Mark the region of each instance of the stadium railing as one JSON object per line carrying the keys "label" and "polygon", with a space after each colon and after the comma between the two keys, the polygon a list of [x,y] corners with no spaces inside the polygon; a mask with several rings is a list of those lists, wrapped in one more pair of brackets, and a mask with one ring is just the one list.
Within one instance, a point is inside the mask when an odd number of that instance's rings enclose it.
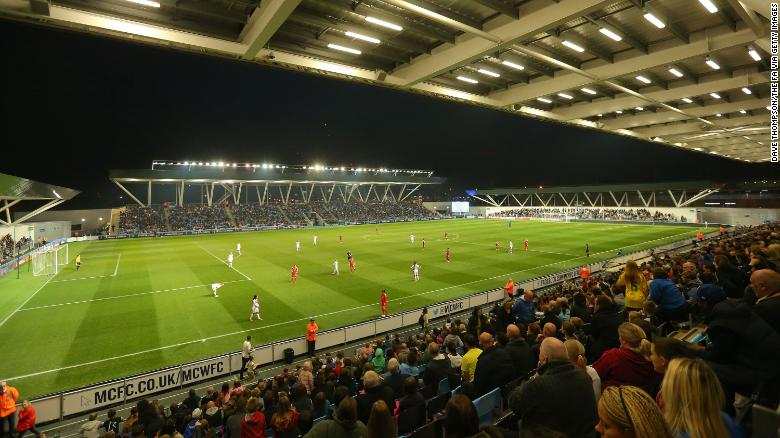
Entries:
{"label": "stadium railing", "polygon": [[[97,384],[36,398],[31,400],[37,411],[37,421],[41,424],[55,421],[79,414],[120,404],[203,381],[239,372],[241,364],[241,351],[235,351],[202,360],[108,381]],[[321,350],[395,331],[402,328],[417,325],[421,307],[392,315],[321,332],[317,339],[317,349]],[[427,306],[431,320],[435,320],[479,306],[484,306],[501,301],[506,297],[503,288],[496,288]],[[254,347],[253,354],[256,364],[263,366],[282,361],[285,349],[292,348],[296,357],[307,353],[307,344],[304,336],[294,338]],[[533,278],[519,283],[516,287],[526,289],[541,289],[578,276],[581,266],[588,266],[592,274],[604,270],[605,259],[597,259],[588,265],[583,265],[560,272]],[[669,243],[653,249],[657,252],[689,245],[691,240],[687,238],[680,241]],[[650,250],[646,249],[623,255],[628,258],[639,258],[647,255]],[[718,236],[718,231],[704,236],[708,238]],[[458,392],[458,387],[451,392]]]}

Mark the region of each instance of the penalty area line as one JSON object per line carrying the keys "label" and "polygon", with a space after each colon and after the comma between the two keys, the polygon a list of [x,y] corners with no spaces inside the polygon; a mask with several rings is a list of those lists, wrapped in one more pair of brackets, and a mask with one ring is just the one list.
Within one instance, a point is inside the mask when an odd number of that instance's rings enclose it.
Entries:
{"label": "penalty area line", "polygon": [[200,248],[205,252],[221,262],[227,266],[231,269],[243,276],[246,280],[251,281],[252,281],[252,279],[240,271],[236,268],[232,267],[229,266],[228,263],[212,253],[205,248],[200,245],[196,245]]}
{"label": "penalty area line", "polygon": [[0,328],[13,316],[22,309],[23,305],[24,306],[54,278],[54,276],[49,276],[46,282],[45,282],[32,294],[18,307],[10,314],[0,322]]}
{"label": "penalty area line", "polygon": [[117,259],[114,272],[113,273],[111,276],[115,278],[118,273],[118,271],[121,257],[121,253],[120,253],[117,258]]}

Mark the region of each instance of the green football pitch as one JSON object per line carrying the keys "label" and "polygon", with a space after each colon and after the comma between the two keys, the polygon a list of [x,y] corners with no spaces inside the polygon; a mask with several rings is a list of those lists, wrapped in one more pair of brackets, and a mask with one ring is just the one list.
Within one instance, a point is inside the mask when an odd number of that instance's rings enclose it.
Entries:
{"label": "green football pitch", "polygon": [[[0,337],[4,359],[0,361],[0,380],[6,379],[27,398],[181,363],[240,349],[244,337],[250,333],[257,344],[303,335],[308,317],[315,316],[322,331],[379,316],[380,289],[388,290],[389,310],[393,313],[501,286],[507,278],[522,280],[614,256],[619,247],[628,252],[696,235],[697,228],[654,225],[630,225],[589,223],[515,222],[510,229],[504,220],[445,220],[435,221],[324,228],[70,243],[70,262],[55,276],[35,277],[23,265],[19,280],[15,271],[0,279]],[[263,321],[248,321],[253,293],[259,296]],[[240,241],[242,250],[230,270],[224,260]],[[415,259],[420,265],[420,281],[412,282],[410,266]],[[354,254],[357,272],[349,272],[346,259],[347,249]],[[301,268],[297,284],[290,283],[290,268],[295,263]],[[210,283],[224,283],[217,299],[212,295]],[[83,267],[77,272],[72,260],[81,253]],[[339,259],[340,275],[331,275],[334,259]],[[584,258],[585,241],[591,245],[591,259]],[[452,262],[446,263],[444,254],[448,246],[452,252]],[[508,240],[514,240],[514,254],[507,253]],[[530,251],[522,251],[522,241],[529,239]],[[300,253],[295,250],[295,241],[301,241]],[[501,251],[495,251],[495,241],[501,242]],[[446,230],[449,240],[442,239]]]}

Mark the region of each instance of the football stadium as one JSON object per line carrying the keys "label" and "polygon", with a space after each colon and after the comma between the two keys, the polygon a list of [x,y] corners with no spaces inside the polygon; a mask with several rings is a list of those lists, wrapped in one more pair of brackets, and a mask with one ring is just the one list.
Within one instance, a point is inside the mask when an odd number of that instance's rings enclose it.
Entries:
{"label": "football stadium", "polygon": [[529,437],[691,438],[780,436],[780,185],[777,180],[778,3],[761,0],[48,0],[0,1],[0,28],[6,37],[5,136],[0,171],[0,437],[114,438]]}

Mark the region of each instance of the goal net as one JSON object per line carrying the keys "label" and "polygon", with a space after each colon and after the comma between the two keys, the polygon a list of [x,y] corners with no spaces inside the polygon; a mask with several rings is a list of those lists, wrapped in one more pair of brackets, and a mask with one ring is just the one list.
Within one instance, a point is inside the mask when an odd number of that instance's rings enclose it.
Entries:
{"label": "goal net", "polygon": [[68,248],[68,244],[58,245],[59,246],[49,247],[33,252],[31,256],[32,270],[34,276],[49,275],[56,275],[59,271],[60,267],[68,264],[69,255]]}

